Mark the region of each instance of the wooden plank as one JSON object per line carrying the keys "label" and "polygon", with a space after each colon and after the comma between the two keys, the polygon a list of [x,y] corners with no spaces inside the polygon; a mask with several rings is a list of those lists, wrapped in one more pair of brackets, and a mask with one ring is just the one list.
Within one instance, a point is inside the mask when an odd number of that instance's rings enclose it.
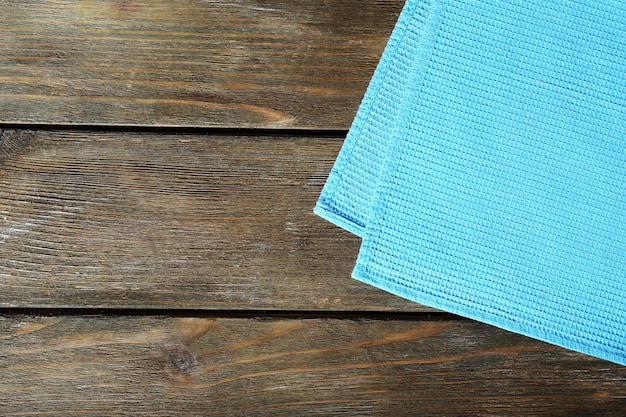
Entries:
{"label": "wooden plank", "polygon": [[8,0],[0,2],[0,122],[103,125],[195,126],[346,129],[349,125],[403,4],[402,0],[353,1],[349,0],[310,1],[306,0],[167,0],[137,1],[91,0],[87,1],[59,0],[42,1]]}
{"label": "wooden plank", "polygon": [[275,320],[120,317],[40,317],[0,317],[0,414],[13,416],[64,415],[116,415],[167,416],[214,415],[218,416],[261,415],[283,416],[304,415],[425,415],[429,416],[476,415],[621,415],[626,408],[626,368],[469,321]]}
{"label": "wooden plank", "polygon": [[104,132],[5,130],[0,136],[0,307],[74,307],[309,310],[369,310],[422,311],[426,309],[353,280],[349,277],[358,251],[360,240],[312,214],[312,209],[342,141],[331,138],[260,137]]}

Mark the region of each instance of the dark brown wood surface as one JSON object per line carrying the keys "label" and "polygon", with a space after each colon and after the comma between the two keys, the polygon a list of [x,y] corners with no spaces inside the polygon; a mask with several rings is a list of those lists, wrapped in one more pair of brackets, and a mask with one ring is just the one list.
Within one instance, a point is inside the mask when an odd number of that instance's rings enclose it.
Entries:
{"label": "dark brown wood surface", "polygon": [[260,415],[275,416],[312,415],[420,415],[437,416],[460,415],[620,415],[626,407],[623,385],[626,381],[625,368],[469,321],[275,320],[138,317],[6,317],[0,320],[0,340],[5,347],[0,356],[0,409],[3,415],[100,415],[185,416],[194,415],[235,416]]}
{"label": "dark brown wood surface", "polygon": [[45,131],[3,130],[0,141],[0,278],[4,278],[0,307],[54,307],[224,309],[417,311],[426,309],[350,279],[360,240],[314,215],[312,209],[341,144],[341,139],[285,136],[264,137],[114,132]]}
{"label": "dark brown wood surface", "polygon": [[537,415],[626,416],[626,367],[577,353],[415,304],[350,279],[360,241],[311,212],[403,3],[397,0],[179,0],[6,0],[0,6],[0,416],[344,415],[505,416]]}
{"label": "dark brown wood surface", "polygon": [[350,0],[311,1],[307,0],[139,0],[39,1],[3,0],[0,5],[0,122],[84,125],[145,125],[346,129],[349,125],[403,3],[399,0],[354,1]]}

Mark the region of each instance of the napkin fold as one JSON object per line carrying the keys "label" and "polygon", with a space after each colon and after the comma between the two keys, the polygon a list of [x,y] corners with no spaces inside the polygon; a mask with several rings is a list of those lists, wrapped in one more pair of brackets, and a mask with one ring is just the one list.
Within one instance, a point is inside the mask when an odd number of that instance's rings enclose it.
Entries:
{"label": "napkin fold", "polygon": [[625,365],[626,361],[626,3],[606,0],[480,0],[407,0],[315,210],[317,214],[364,238],[353,274],[355,278],[411,300]]}
{"label": "napkin fold", "polygon": [[386,159],[388,150],[400,117],[408,81],[416,58],[420,54],[426,32],[425,21],[429,14],[429,0],[406,1],[382,56],[369,84],[343,145],[314,210],[321,216],[341,227],[359,236],[363,237],[377,184]]}

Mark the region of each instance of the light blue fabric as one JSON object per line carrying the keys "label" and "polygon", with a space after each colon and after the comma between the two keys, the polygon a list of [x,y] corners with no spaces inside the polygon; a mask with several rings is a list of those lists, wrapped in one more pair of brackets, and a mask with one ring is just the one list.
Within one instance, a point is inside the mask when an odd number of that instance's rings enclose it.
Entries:
{"label": "light blue fabric", "polygon": [[[480,0],[409,0],[404,10],[420,9],[419,19],[407,18],[406,25],[416,24],[415,35],[407,36],[408,30],[395,30],[380,64],[389,68],[376,73],[367,92],[376,91],[361,106],[349,139],[320,197],[316,212],[364,237],[353,277],[406,298],[625,365],[626,359],[626,2],[603,0]],[[399,71],[391,64],[399,55],[411,62],[410,69]],[[387,80],[396,76],[406,88],[390,89]],[[362,183],[367,190],[355,192],[354,184]],[[384,135],[365,134],[380,130]]]}
{"label": "light blue fabric", "polygon": [[415,56],[419,55],[424,33],[424,20],[427,16],[429,2],[425,0],[414,0],[405,4],[353,122],[322,193],[314,210],[319,215],[347,230],[362,237],[365,229],[378,180],[385,161],[391,137],[401,110],[404,96]]}

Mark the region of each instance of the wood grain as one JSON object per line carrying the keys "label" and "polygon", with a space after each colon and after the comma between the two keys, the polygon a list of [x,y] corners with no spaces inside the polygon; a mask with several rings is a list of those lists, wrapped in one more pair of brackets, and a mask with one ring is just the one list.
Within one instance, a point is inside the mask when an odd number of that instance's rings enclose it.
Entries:
{"label": "wood grain", "polygon": [[[0,124],[51,130],[0,130],[0,416],[100,415],[175,416],[414,415],[437,416],[624,416],[626,408],[626,368],[468,320],[440,314],[350,279],[360,240],[312,214],[312,208],[341,145],[341,139],[311,132],[348,128],[404,1],[400,0],[84,0],[4,0],[0,4]],[[233,128],[232,133],[187,134],[192,128]],[[56,316],[19,315],[14,312],[38,308]],[[107,309],[108,315],[89,315],[87,309]],[[64,130],[77,125],[87,130]]]}
{"label": "wood grain", "polygon": [[306,0],[144,0],[54,0],[46,1],[5,0],[0,5],[0,122],[81,125],[198,126],[347,129],[403,4],[402,0],[353,1],[349,0],[310,1]]}
{"label": "wood grain", "polygon": [[342,141],[331,138],[188,135],[184,134],[158,135],[145,133],[5,130],[0,136],[0,307],[63,307],[318,310],[422,311],[429,310],[350,279],[360,240],[312,214],[312,209]]}
{"label": "wood grain", "polygon": [[0,414],[16,416],[61,415],[220,416],[258,415],[277,416],[310,415],[423,415],[428,416],[621,415],[626,407],[626,368],[469,321],[266,320],[147,317],[71,317],[37,318],[19,316],[0,318]]}

